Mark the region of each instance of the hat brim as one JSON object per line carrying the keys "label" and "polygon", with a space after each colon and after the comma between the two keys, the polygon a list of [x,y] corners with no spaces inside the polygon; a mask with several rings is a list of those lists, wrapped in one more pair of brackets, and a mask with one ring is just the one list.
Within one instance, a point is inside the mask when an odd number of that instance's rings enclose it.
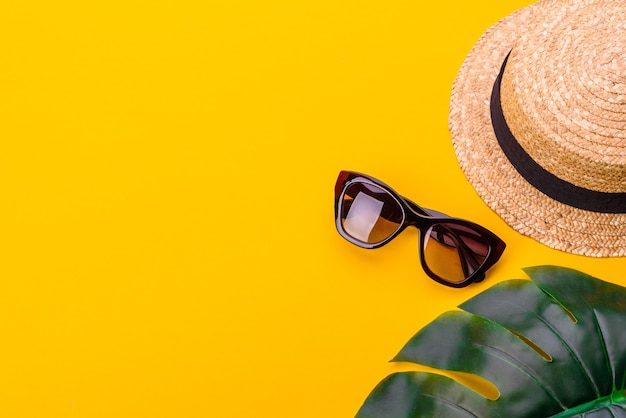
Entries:
{"label": "hat brim", "polygon": [[575,254],[599,257],[622,256],[626,254],[626,214],[611,214],[586,211],[563,204],[547,196],[536,189],[521,176],[505,156],[499,145],[492,126],[490,114],[490,100],[494,84],[506,57],[523,31],[527,31],[542,21],[556,2],[552,0],[544,0],[512,13],[495,24],[483,34],[470,51],[461,67],[452,87],[449,120],[449,127],[455,152],[461,169],[480,197],[508,224],[517,231],[553,248]]}

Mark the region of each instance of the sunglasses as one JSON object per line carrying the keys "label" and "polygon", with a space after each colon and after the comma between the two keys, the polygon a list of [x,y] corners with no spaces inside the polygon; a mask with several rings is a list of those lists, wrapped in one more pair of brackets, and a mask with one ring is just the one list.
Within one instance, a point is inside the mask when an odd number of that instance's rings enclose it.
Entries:
{"label": "sunglasses", "polygon": [[442,284],[453,287],[463,287],[483,280],[488,269],[496,263],[504,251],[506,244],[493,233],[481,226],[470,221],[451,217],[439,212],[421,207],[397,193],[387,185],[376,179],[358,172],[340,171],[335,188],[335,209],[336,227],[341,236],[357,246],[368,249],[378,248],[386,244],[398,235],[408,226],[415,226],[419,231],[419,254],[422,267],[429,277]]}

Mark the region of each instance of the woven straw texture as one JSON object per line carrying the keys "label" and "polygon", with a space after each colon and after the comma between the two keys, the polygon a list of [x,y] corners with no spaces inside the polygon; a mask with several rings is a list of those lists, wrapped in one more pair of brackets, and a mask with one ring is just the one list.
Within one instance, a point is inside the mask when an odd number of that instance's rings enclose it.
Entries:
{"label": "woven straw texture", "polygon": [[512,132],[523,149],[541,166],[562,179],[580,187],[603,192],[626,192],[626,2],[591,0],[543,0],[509,15],[487,30],[470,51],[453,84],[450,106],[449,125],[456,154],[463,171],[482,199],[514,229],[553,248],[572,253],[598,257],[626,255],[626,214],[604,214],[577,209],[549,198],[522,178],[500,149],[490,121],[490,98],[494,83],[506,56],[511,52],[502,80],[501,95],[503,114]]}

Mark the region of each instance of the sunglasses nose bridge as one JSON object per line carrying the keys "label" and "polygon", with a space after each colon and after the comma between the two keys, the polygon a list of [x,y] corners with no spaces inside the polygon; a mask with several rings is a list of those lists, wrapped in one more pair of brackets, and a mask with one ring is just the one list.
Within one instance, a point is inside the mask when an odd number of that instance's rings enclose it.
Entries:
{"label": "sunglasses nose bridge", "polygon": [[419,230],[426,230],[431,225],[427,218],[413,210],[410,206],[409,209],[405,211],[405,218],[404,222],[406,226],[412,226]]}

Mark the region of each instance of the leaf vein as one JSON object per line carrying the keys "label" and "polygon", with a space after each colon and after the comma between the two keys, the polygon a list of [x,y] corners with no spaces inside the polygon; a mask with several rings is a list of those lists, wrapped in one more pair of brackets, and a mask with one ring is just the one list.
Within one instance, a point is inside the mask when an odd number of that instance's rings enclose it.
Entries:
{"label": "leaf vein", "polygon": [[495,347],[483,345],[474,345],[479,349],[483,350],[499,358],[512,365],[526,375],[532,380],[552,399],[559,404],[562,409],[567,409],[567,406],[563,404],[556,394],[552,389],[539,379],[536,373],[531,369],[511,355]]}
{"label": "leaf vein", "polygon": [[451,408],[459,411],[465,414],[470,417],[478,418],[478,416],[473,413],[465,408],[459,405],[454,403],[447,399],[429,394],[423,392],[423,396],[426,397],[433,399],[436,401],[440,402]]}

